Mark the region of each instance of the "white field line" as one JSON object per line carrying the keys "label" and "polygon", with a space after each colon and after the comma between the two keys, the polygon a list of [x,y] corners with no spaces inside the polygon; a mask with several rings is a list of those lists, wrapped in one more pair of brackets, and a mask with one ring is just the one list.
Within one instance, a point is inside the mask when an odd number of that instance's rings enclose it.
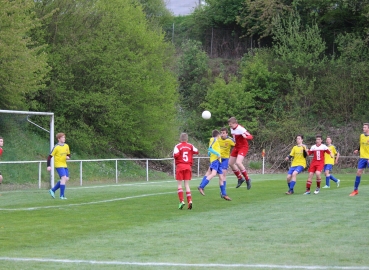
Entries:
{"label": "white field line", "polygon": [[281,269],[328,269],[351,270],[368,270],[369,268],[368,266],[324,266],[314,265],[310,266],[296,265],[284,265],[262,264],[213,264],[215,263],[207,264],[193,264],[183,263],[149,262],[135,262],[113,261],[82,260],[59,259],[41,258],[22,258],[0,257],[0,261],[25,262],[57,263],[83,264],[100,265],[132,265],[139,266],[176,267],[195,267],[218,268],[251,268],[253,269],[258,268]]}
{"label": "white field line", "polygon": [[175,192],[163,192],[161,193],[143,194],[141,195],[118,198],[106,200],[97,201],[82,203],[69,204],[63,205],[43,206],[37,207],[17,208],[0,208],[0,211],[30,211],[37,210],[54,208],[69,207],[74,206],[89,205],[93,204],[106,203],[131,199],[138,198],[153,196],[159,195],[170,194]]}

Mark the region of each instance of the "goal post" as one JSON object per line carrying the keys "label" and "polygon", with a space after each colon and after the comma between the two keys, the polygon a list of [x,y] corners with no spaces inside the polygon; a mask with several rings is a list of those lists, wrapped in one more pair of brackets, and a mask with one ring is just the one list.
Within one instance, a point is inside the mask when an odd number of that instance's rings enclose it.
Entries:
{"label": "goal post", "polygon": [[[54,146],[54,113],[50,112],[43,112],[25,111],[5,110],[0,110],[0,113],[9,114],[17,114],[28,115],[33,115],[50,116],[50,126],[49,131],[45,130],[50,133],[50,152],[51,152]],[[50,183],[52,188],[54,185],[54,178],[55,174],[54,169],[54,164],[55,163],[51,162],[51,166]],[[30,121],[29,122],[33,124],[35,124]],[[44,130],[46,129],[41,128]]]}

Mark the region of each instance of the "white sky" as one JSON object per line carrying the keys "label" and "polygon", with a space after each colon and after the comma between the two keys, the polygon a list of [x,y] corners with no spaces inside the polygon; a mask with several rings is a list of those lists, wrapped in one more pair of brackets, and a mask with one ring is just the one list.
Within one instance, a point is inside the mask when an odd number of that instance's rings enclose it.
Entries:
{"label": "white sky", "polygon": [[172,11],[174,15],[178,16],[179,15],[186,15],[190,14],[199,3],[199,0],[165,0],[167,8]]}

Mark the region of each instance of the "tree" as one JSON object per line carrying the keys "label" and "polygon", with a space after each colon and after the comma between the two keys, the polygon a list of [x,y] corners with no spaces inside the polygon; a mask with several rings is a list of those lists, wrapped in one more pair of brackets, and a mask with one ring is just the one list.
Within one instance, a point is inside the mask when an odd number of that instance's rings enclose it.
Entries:
{"label": "tree", "polygon": [[47,38],[52,45],[50,62],[53,67],[52,79],[46,90],[40,93],[39,100],[46,104],[46,108],[55,111],[57,118],[57,127],[65,131],[78,147],[90,152],[112,149],[128,154],[157,156],[169,152],[177,136],[176,113],[176,104],[178,100],[176,80],[175,76],[170,70],[173,52],[170,46],[164,42],[163,34],[151,29],[148,25],[144,13],[139,5],[133,5],[130,0],[107,0],[85,1],[59,0],[40,3],[40,15],[54,10],[53,16],[49,18],[47,26],[49,33]]}
{"label": "tree", "polygon": [[30,35],[32,30],[40,25],[33,10],[34,6],[34,1],[29,0],[17,1],[0,0],[0,88],[1,94],[0,107],[4,109],[29,109],[29,104],[25,101],[28,95],[32,96],[37,90],[42,89],[49,70],[46,60],[47,56],[44,51],[44,47],[33,40]]}

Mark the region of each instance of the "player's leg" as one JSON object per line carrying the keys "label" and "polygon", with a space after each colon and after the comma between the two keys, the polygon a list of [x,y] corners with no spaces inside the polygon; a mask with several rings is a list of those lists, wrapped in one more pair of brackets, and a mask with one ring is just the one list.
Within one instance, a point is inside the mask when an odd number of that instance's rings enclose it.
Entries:
{"label": "player's leg", "polygon": [[216,160],[211,163],[209,168],[206,174],[203,178],[202,181],[199,186],[198,189],[201,195],[205,196],[204,189],[208,184],[213,177],[217,174],[217,169],[219,168],[219,164],[220,164],[218,160]]}
{"label": "player's leg", "polygon": [[351,194],[350,192],[350,196],[354,196],[358,195],[358,188],[360,184],[361,180],[361,176],[364,170],[368,165],[368,159],[364,159],[360,158],[358,162],[358,168],[354,184],[354,190]]}
{"label": "player's leg", "polygon": [[337,187],[339,187],[340,183],[340,180],[336,178],[336,177],[331,174],[332,168],[333,170],[333,165],[330,166],[330,172],[329,170],[330,176],[330,180],[334,181],[335,182]]}
{"label": "player's leg", "polygon": [[251,187],[251,180],[248,175],[246,170],[243,164],[243,161],[247,153],[247,149],[240,149],[242,150],[238,152],[238,155],[236,161],[236,165],[239,169],[241,173],[246,181],[248,191]]}
{"label": "player's leg", "polygon": [[330,168],[329,164],[325,164],[324,166],[324,170],[326,183],[324,187],[322,188],[330,188]]}
{"label": "player's leg", "polygon": [[[66,199],[65,195],[66,183],[69,179],[69,173],[68,168],[58,168],[59,170],[58,172],[61,177],[60,180],[60,199]],[[60,170],[60,174],[59,172]]]}
{"label": "player's leg", "polygon": [[243,178],[241,172],[238,168],[236,164],[236,162],[238,154],[238,150],[237,148],[233,148],[233,149],[230,156],[229,161],[229,165],[231,168],[233,172],[236,176],[238,180],[238,184],[237,184],[236,188],[239,188],[245,180]]}
{"label": "player's leg", "polygon": [[[188,208],[186,209],[191,210],[192,208],[192,197],[190,187],[190,180],[186,180],[184,180],[184,183],[186,191],[186,195],[188,206]],[[191,172],[190,170],[191,174],[192,175],[192,171]],[[190,179],[193,177],[191,176],[191,178]]]}
{"label": "player's leg", "polygon": [[317,186],[315,192],[314,190],[314,194],[318,194],[320,192],[321,180],[321,170],[319,167],[315,173],[316,175],[316,182]]}
{"label": "player's leg", "polygon": [[308,180],[307,178],[306,187],[306,192],[304,193],[305,195],[310,194],[310,190],[312,182],[312,180],[314,173],[314,168],[311,167],[313,166],[310,166],[309,171]]}
{"label": "player's leg", "polygon": [[177,187],[177,193],[179,201],[179,204],[178,209],[182,210],[185,204],[184,202],[183,189],[182,184],[183,180],[178,180],[178,178],[183,178],[179,176],[182,175],[183,171],[182,169],[181,171],[177,171],[176,175]]}

